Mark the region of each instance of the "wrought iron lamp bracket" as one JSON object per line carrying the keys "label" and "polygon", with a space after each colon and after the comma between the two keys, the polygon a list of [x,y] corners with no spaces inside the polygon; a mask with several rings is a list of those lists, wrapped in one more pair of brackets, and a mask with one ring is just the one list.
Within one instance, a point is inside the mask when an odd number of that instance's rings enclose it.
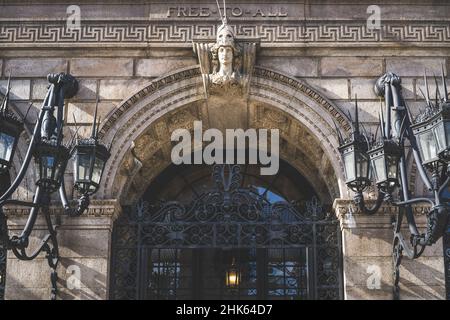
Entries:
{"label": "wrought iron lamp bracket", "polygon": [[[413,259],[420,257],[427,246],[431,246],[444,235],[450,210],[442,194],[449,185],[450,179],[450,168],[445,161],[440,159],[423,163],[417,141],[412,128],[412,118],[401,94],[401,78],[393,73],[386,73],[375,82],[375,93],[385,99],[385,119],[380,109],[380,123],[382,142],[393,141],[397,146],[398,154],[396,184],[386,183],[377,184],[378,196],[372,207],[366,207],[362,189],[354,190],[356,194],[354,200],[360,211],[366,214],[375,214],[383,203],[388,203],[399,208],[394,224],[393,258],[394,272],[394,298],[399,298],[399,267],[404,254]],[[411,198],[408,186],[408,180],[406,168],[405,144],[408,139],[420,176],[427,187],[434,195],[433,199],[423,197]],[[412,205],[417,203],[430,203],[430,209],[426,216],[428,225],[423,233],[418,230],[412,209]],[[401,227],[405,215],[410,235],[408,240],[403,236]],[[399,200],[394,201],[392,193],[396,186],[399,191]],[[432,107],[429,100],[427,87],[427,106]],[[442,73],[445,94],[447,91],[444,77]],[[442,103],[447,103],[446,97]]]}
{"label": "wrought iron lamp bracket", "polygon": [[[62,73],[48,75],[47,80],[51,82],[36,122],[28,149],[18,174],[7,190],[0,197],[0,218],[2,225],[2,231],[6,231],[1,240],[6,249],[10,249],[18,259],[27,261],[36,258],[41,252],[45,252],[48,263],[52,270],[50,279],[52,284],[51,299],[56,299],[57,289],[57,274],[56,270],[59,260],[59,253],[58,244],[56,236],[56,230],[52,223],[49,209],[50,199],[50,194],[54,191],[43,186],[37,185],[34,197],[32,202],[10,199],[12,195],[22,181],[29,166],[38,144],[42,142],[53,144],[57,147],[61,146],[62,138],[63,119],[62,117],[64,104],[64,100],[75,95],[78,90],[78,83],[75,78],[67,74]],[[31,208],[26,224],[20,235],[9,236],[8,231],[5,214],[2,207],[9,204],[20,205]],[[40,245],[30,253],[27,250],[29,243],[29,238],[35,224],[39,210],[42,212],[46,222],[48,234],[42,238]],[[89,205],[89,200],[84,200],[82,206]],[[56,108],[57,116],[53,116]],[[60,166],[65,169],[65,163]]]}

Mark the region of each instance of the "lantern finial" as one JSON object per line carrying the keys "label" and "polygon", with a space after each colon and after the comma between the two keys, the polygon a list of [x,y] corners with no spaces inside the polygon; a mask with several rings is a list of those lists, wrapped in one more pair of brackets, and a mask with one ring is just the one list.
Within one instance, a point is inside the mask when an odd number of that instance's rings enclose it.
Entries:
{"label": "lantern finial", "polygon": [[448,100],[448,93],[446,85],[446,78],[445,78],[443,65],[441,64],[442,81],[443,85],[444,102],[447,102]]}

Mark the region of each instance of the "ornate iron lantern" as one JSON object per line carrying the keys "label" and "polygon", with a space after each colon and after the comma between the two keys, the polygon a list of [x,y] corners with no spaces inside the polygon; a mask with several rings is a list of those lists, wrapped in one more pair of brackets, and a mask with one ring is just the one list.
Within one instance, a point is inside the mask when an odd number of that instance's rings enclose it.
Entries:
{"label": "ornate iron lantern", "polygon": [[425,80],[427,95],[427,106],[424,112],[417,117],[415,123],[411,126],[418,145],[423,164],[428,165],[440,161],[446,162],[450,160],[450,155],[449,151],[450,147],[450,104],[448,101],[446,83],[444,75],[442,73],[442,79],[444,90],[443,91],[444,98],[442,103],[432,104],[428,97],[428,87],[426,77]]}
{"label": "ornate iron lantern", "polygon": [[[450,209],[443,194],[450,184],[449,154],[450,138],[450,107],[444,74],[442,69],[443,100],[438,88],[436,92],[436,104],[430,102],[427,79],[425,73],[426,97],[427,106],[425,112],[419,115],[414,123],[403,98],[401,94],[401,79],[395,74],[388,72],[377,80],[375,86],[375,93],[379,96],[385,98],[386,118],[385,122],[382,109],[380,115],[381,140],[378,144],[370,143],[374,146],[367,152],[370,157],[372,174],[378,191],[378,196],[373,206],[369,208],[364,205],[363,188],[354,188],[352,184],[358,173],[355,169],[349,179],[347,185],[356,192],[354,201],[361,211],[367,214],[375,214],[382,204],[386,201],[399,208],[394,226],[394,242],[393,251],[394,283],[393,294],[395,299],[399,299],[399,269],[402,257],[404,253],[411,259],[415,259],[421,256],[426,246],[430,246],[437,242],[444,234],[448,220]],[[433,194],[433,198],[427,197],[418,197],[412,198],[409,189],[405,151],[407,139],[419,174],[426,187]],[[424,232],[420,232],[415,221],[412,205],[418,203],[427,203],[431,206],[427,216],[427,227]],[[404,228],[402,228],[404,218],[407,220],[410,237],[403,236]],[[345,152],[347,147],[340,137],[341,150]],[[393,196],[392,193],[397,186],[399,190],[398,195]],[[346,164],[346,169],[351,166]]]}
{"label": "ornate iron lantern", "polygon": [[383,140],[368,151],[371,163],[371,167],[373,174],[374,179],[377,185],[387,188],[390,190],[399,185],[398,178],[398,167],[401,154],[401,149],[398,144],[391,140]]}
{"label": "ornate iron lantern", "polygon": [[[0,189],[6,190],[0,197],[0,229],[1,241],[0,245],[12,250],[15,256],[21,260],[32,260],[44,251],[52,272],[51,277],[52,285],[51,298],[56,299],[58,278],[56,270],[59,262],[58,246],[55,228],[52,224],[49,207],[51,194],[58,190],[65,212],[71,216],[79,216],[89,207],[89,196],[97,191],[105,164],[109,157],[109,151],[98,142],[96,130],[96,116],[93,127],[93,134],[90,139],[79,139],[72,150],[75,155],[76,171],[75,187],[83,193],[78,200],[78,204],[75,208],[71,207],[66,196],[64,184],[64,172],[71,154],[70,148],[75,138],[67,145],[63,145],[64,109],[65,99],[73,97],[78,92],[78,81],[69,74],[50,74],[47,78],[50,84],[31,137],[27,152],[23,160],[21,167],[14,180],[10,185],[2,185]],[[20,133],[23,129],[22,123],[7,112],[7,107],[9,88],[8,83],[8,91],[3,102],[0,117],[0,171],[9,168]],[[5,216],[1,207],[7,204],[17,204],[30,207],[28,220],[20,235],[9,236]],[[37,174],[36,190],[32,202],[9,199],[19,186],[29,167],[33,157]],[[47,226],[48,233],[42,240],[40,246],[31,253],[27,252],[30,236],[40,210],[44,216]]]}
{"label": "ornate iron lantern", "polygon": [[68,147],[58,145],[56,141],[42,141],[35,146],[33,154],[35,160],[37,175],[37,180],[36,184],[48,192],[54,192],[60,187],[64,174],[65,169],[70,155]]}
{"label": "ornate iron lantern", "polygon": [[97,100],[91,137],[87,139],[77,139],[77,142],[72,151],[72,154],[74,158],[74,181],[75,189],[79,191],[82,195],[89,194],[93,194],[98,190],[100,182],[106,162],[110,158],[110,153],[106,147],[98,142],[97,116],[98,102]]}
{"label": "ornate iron lantern", "polygon": [[356,99],[355,110],[355,121],[353,124],[353,131],[351,137],[346,142],[339,133],[339,138],[341,145],[339,148],[343,159],[347,186],[351,189],[356,192],[364,191],[371,183],[370,176],[370,166],[369,157],[367,153],[368,147],[368,140],[364,135],[360,133],[359,127],[358,110],[357,100]]}
{"label": "ornate iron lantern", "polygon": [[10,76],[9,78],[6,93],[4,99],[0,108],[0,172],[4,172],[8,170],[11,166],[12,161],[19,138],[19,137],[23,130],[23,123],[16,117],[12,113],[8,111],[8,107],[10,90]]}

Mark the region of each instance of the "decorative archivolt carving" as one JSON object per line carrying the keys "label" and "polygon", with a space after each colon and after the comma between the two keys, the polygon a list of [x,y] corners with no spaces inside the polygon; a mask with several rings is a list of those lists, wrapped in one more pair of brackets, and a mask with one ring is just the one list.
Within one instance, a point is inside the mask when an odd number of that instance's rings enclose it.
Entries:
{"label": "decorative archivolt carving", "polygon": [[[159,136],[154,125],[164,118],[166,127],[161,131],[167,131],[171,121],[183,126],[183,119],[174,117],[177,113],[184,110],[183,106],[196,102],[204,101],[202,86],[202,77],[200,68],[196,66],[179,71],[154,81],[120,105],[117,109],[108,116],[101,130],[103,139],[113,145],[112,156],[105,170],[105,177],[99,195],[105,197],[118,196],[112,187],[117,186],[118,173],[130,146],[130,141],[133,141],[148,128],[152,125],[155,135]],[[350,128],[349,122],[340,110],[335,107],[328,100],[306,84],[294,78],[269,70],[255,66],[252,77],[252,88],[249,93],[249,97],[256,102],[263,102],[278,106],[284,111],[290,114],[296,119],[305,124],[318,139],[329,157],[333,158],[334,172],[340,172],[337,167],[341,166],[339,155],[335,148],[335,142],[329,140],[333,126],[329,124],[332,118],[343,129]],[[201,111],[197,109],[195,113],[189,112],[194,118]],[[294,95],[288,101],[282,97]],[[282,121],[282,117],[274,116],[278,121]],[[168,120],[173,115],[173,120]]]}

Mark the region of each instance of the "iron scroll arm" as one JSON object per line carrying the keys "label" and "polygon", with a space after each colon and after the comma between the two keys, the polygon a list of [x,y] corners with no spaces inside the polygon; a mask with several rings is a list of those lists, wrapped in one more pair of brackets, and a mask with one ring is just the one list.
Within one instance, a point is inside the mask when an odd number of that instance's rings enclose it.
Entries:
{"label": "iron scroll arm", "polygon": [[[399,151],[399,159],[398,163],[399,173],[398,185],[399,189],[399,201],[393,201],[391,196],[394,186],[378,185],[379,192],[375,205],[371,208],[365,207],[362,190],[356,191],[355,202],[364,214],[374,214],[385,201],[399,208],[394,223],[393,255],[394,277],[394,299],[399,299],[399,269],[403,255],[411,259],[416,259],[422,255],[426,247],[433,244],[444,235],[448,219],[449,209],[443,198],[443,191],[449,186],[450,178],[450,169],[445,163],[424,166],[419,151],[418,144],[412,130],[412,118],[401,94],[401,78],[392,73],[387,73],[378,79],[375,86],[375,91],[377,95],[385,98],[385,105],[386,123],[382,117],[380,125],[382,132],[382,138],[393,142]],[[433,198],[412,198],[409,190],[406,166],[405,147],[406,140],[410,145],[414,160],[421,178],[428,190],[433,192]],[[425,231],[420,233],[415,220],[412,205],[416,203],[428,203],[431,207],[426,216],[427,226]],[[411,237],[405,238],[401,226],[405,216]],[[427,168],[431,174],[431,180],[427,173]]]}
{"label": "iron scroll arm", "polygon": [[[59,249],[56,234],[56,230],[52,223],[49,209],[50,199],[50,193],[45,186],[37,185],[33,201],[29,202],[9,199],[24,179],[27,170],[33,157],[38,143],[42,140],[49,140],[54,137],[58,147],[62,142],[62,132],[63,120],[64,100],[73,96],[78,89],[77,81],[72,76],[62,73],[60,74],[50,74],[47,78],[50,84],[37,119],[29,145],[24,159],[17,175],[13,182],[6,189],[0,196],[0,218],[2,225],[2,242],[6,249],[10,249],[19,260],[29,261],[37,257],[41,252],[45,252],[48,264],[52,270],[50,278],[52,286],[51,293],[51,300],[56,299],[58,278],[56,270],[59,260]],[[25,226],[19,235],[9,236],[6,219],[3,207],[9,204],[26,206],[31,208]],[[40,244],[31,252],[27,252],[29,244],[29,238],[36,222],[39,212],[42,212],[45,220],[48,233],[42,238]],[[56,119],[53,115],[56,108]]]}

